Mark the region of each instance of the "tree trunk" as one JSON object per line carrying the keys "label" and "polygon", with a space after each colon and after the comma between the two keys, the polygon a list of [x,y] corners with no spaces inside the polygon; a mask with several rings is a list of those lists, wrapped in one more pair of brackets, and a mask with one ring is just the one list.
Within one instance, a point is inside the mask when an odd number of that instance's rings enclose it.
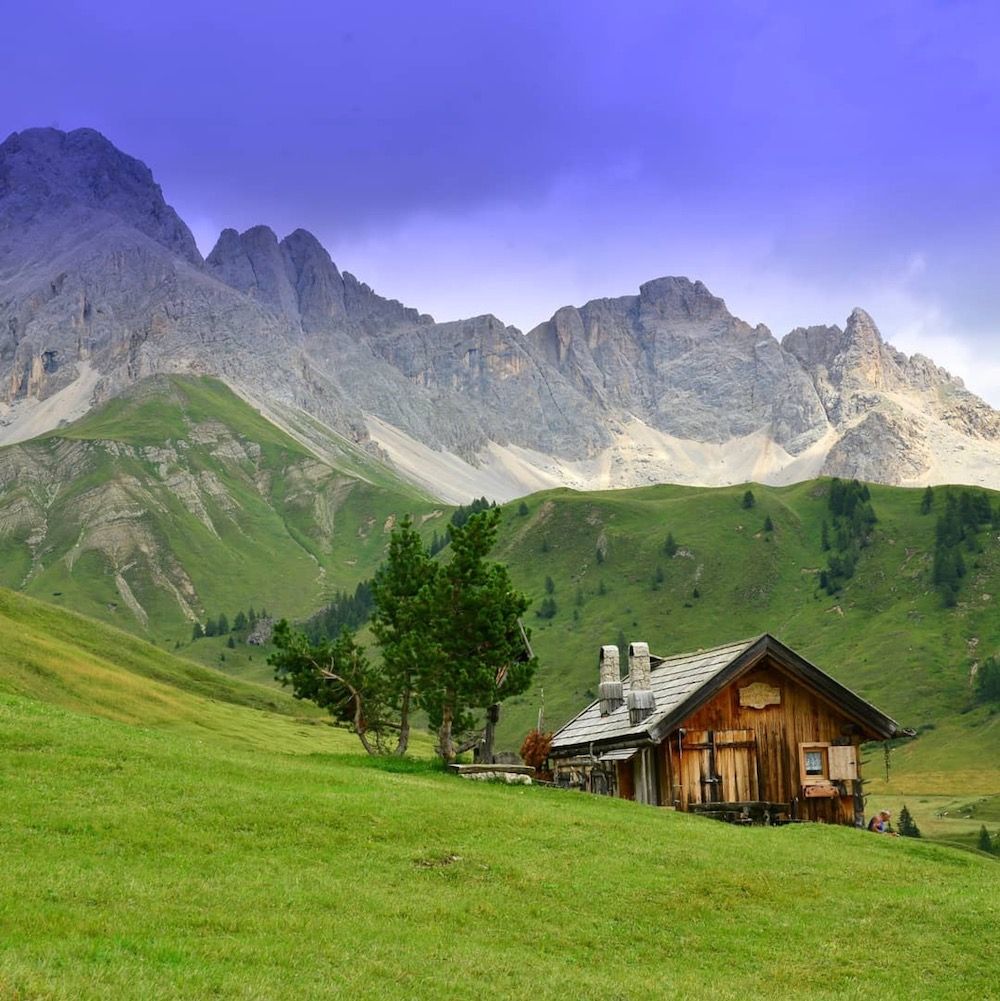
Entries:
{"label": "tree trunk", "polygon": [[479,763],[489,764],[495,763],[494,745],[495,728],[500,716],[500,703],[495,703],[487,708],[485,731],[478,747],[476,759]]}
{"label": "tree trunk", "polygon": [[357,689],[341,676],[324,668],[313,662],[318,671],[324,678],[342,683],[350,691],[354,706],[354,718],[353,722],[354,730],[366,752],[372,756],[378,756],[379,750],[371,745],[367,738],[367,724],[365,719],[361,697]]}
{"label": "tree trunk", "polygon": [[439,741],[438,752],[445,763],[450,764],[455,760],[456,754],[452,731],[453,719],[453,706],[447,701],[443,708],[442,721],[439,730]]}
{"label": "tree trunk", "polygon": [[408,742],[410,730],[409,720],[409,716],[411,697],[411,692],[408,679],[407,679],[400,710],[401,716],[400,729],[395,754],[399,756],[405,755],[408,747]]}

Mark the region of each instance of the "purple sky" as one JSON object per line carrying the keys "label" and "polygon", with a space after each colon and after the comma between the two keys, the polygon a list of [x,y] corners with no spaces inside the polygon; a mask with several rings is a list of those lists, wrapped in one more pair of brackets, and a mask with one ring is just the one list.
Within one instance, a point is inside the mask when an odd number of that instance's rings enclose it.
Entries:
{"label": "purple sky", "polygon": [[526,330],[563,304],[632,292],[646,279],[670,273],[700,278],[746,320],[766,323],[779,337],[794,325],[843,321],[853,306],[864,305],[897,347],[931,355],[1000,407],[1000,6],[992,2],[837,3],[505,2],[285,2],[52,3],[10,4],[0,34],[0,134],[33,125],[92,126],[149,165],[206,253],[222,227],[267,223],[283,235],[299,225],[316,232],[339,264],[377,289],[443,319],[489,311]]}

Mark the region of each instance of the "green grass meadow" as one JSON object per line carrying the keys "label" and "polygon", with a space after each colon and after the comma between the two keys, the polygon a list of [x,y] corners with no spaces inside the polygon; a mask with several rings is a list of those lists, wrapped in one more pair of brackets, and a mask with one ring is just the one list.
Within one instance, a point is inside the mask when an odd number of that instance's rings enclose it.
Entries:
{"label": "green grass meadow", "polygon": [[848,830],[816,827],[744,830],[622,802],[539,789],[485,787],[438,774],[427,764],[388,770],[351,753],[295,753],[276,735],[266,750],[210,732],[200,738],[81,715],[6,695],[1,701],[5,803],[0,842],[5,860],[0,915],[0,991],[11,998],[145,998],[448,997],[641,998],[655,990],[683,997],[863,997],[874,979],[906,997],[988,997],[995,986],[1000,865],[967,853]]}
{"label": "green grass meadow", "polygon": [[444,775],[427,759],[379,762],[359,755],[353,736],[324,723],[280,693],[215,674],[98,624],[4,593],[0,621],[0,997],[14,1001],[107,999],[496,998],[863,998],[878,984],[902,998],[984,998],[996,996],[1000,916],[1000,865],[991,859],[941,846],[822,826],[744,829],[626,802],[538,788],[487,786]]}

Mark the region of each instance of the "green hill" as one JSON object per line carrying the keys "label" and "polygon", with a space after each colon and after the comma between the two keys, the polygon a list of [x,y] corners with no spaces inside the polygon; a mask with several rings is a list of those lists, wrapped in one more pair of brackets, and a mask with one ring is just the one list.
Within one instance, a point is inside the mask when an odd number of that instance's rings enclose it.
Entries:
{"label": "green hill", "polygon": [[263,417],[216,380],[160,376],[138,385],[128,396],[113,400],[75,423],[37,439],[0,450],[0,583],[172,645],[190,640],[193,622],[254,605],[282,615],[305,616],[339,588],[350,587],[377,567],[390,526],[405,512],[434,519],[440,516],[434,504],[349,443],[330,437],[324,444],[325,462]]}
{"label": "green hill", "polygon": [[[821,544],[823,522],[833,523],[828,506],[830,481],[816,481],[780,488],[753,485],[754,508],[741,505],[746,487],[713,489],[661,486],[625,491],[586,493],[559,490],[528,497],[523,515],[515,504],[508,505],[497,556],[508,563],[515,582],[534,596],[533,643],[542,663],[535,688],[506,707],[503,734],[509,746],[535,722],[543,694],[547,724],[556,726],[595,698],[598,646],[623,640],[647,640],[655,653],[668,655],[770,631],[921,736],[893,756],[894,776],[919,775],[922,789],[947,792],[957,775],[968,793],[1000,790],[1000,716],[983,707],[971,709],[971,668],[984,656],[1000,651],[1000,542],[997,531],[982,530],[976,540],[982,551],[966,554],[967,571],[956,608],[946,608],[932,581],[936,516],[944,505],[945,489],[937,489],[934,509],[921,514],[921,491],[871,485],[871,502],[878,519],[853,575],[833,597],[819,587],[819,572],[830,557]],[[555,616],[545,620],[536,614],[546,596],[555,600]],[[677,546],[672,556],[663,549],[669,533]]]}
{"label": "green hill", "polygon": [[0,850],[0,997],[15,999],[332,998],[449,998],[638,999],[666,991],[687,998],[863,998],[880,982],[904,997],[989,997],[995,986],[995,937],[1000,868],[994,860],[923,843],[819,826],[743,829],[621,801],[537,788],[484,786],[444,775],[427,762],[372,762],[354,752],[349,734],[288,714],[290,699],[177,660],[134,637],[4,591],[0,595]]}
{"label": "green hill", "polygon": [[166,729],[187,739],[220,736],[257,748],[278,747],[287,750],[353,750],[357,738],[328,724],[325,714],[277,689],[230,678],[214,670],[171,655],[134,636],[84,617],[0,588],[0,693],[72,712],[99,716],[116,722]]}

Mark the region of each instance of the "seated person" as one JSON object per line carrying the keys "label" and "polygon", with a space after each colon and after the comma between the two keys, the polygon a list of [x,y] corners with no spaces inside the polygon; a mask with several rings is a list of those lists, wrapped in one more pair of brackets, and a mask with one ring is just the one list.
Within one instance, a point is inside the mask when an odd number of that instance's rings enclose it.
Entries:
{"label": "seated person", "polygon": [[882,810],[874,815],[870,821],[867,829],[872,832],[885,834],[892,833],[890,827],[891,813],[887,810]]}

